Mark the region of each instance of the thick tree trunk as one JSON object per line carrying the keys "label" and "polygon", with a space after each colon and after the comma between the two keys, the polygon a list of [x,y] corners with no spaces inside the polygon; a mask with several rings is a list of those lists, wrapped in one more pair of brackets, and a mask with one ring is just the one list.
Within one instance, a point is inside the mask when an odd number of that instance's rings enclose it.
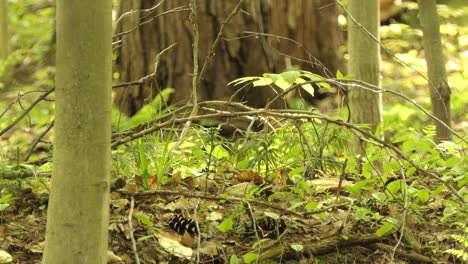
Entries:
{"label": "thick tree trunk", "polygon": [[91,0],[57,0],[57,57],[55,138],[53,156],[53,173],[49,203],[45,250],[43,260],[45,264],[60,263],[78,264],[87,263],[107,263],[107,250],[110,165],[111,157],[110,147],[111,129],[111,71],[112,53],[111,46],[112,34],[111,1],[103,0],[99,1]]}
{"label": "thick tree trunk", "polygon": [[7,0],[0,0],[0,60],[4,60],[8,55],[8,38],[9,40],[8,33],[8,13],[7,9],[8,5]]}
{"label": "thick tree trunk", "polygon": [[[428,72],[429,82],[429,88],[432,106],[433,115],[450,127],[451,122],[450,96],[451,92],[447,80],[447,75],[445,67],[445,61],[443,56],[439,23],[435,0],[419,0],[418,2],[421,25],[423,30],[423,42]],[[436,141],[451,140],[452,134],[450,130],[439,122],[435,122],[436,130]]]}
{"label": "thick tree trunk", "polygon": [[[349,42],[348,42],[350,58],[349,65],[349,71],[353,79],[361,80],[374,85],[380,87],[380,48],[377,40],[379,40],[379,0],[349,0],[349,9],[351,17],[349,19]],[[353,124],[369,124],[373,133],[382,119],[382,94],[356,87],[349,89],[348,97],[349,96],[351,120]],[[354,147],[355,153],[363,153],[364,145],[359,139],[355,139]]]}
{"label": "thick tree trunk", "polygon": [[[201,100],[212,99],[228,99],[233,93],[234,87],[225,87],[228,82],[240,77],[259,75],[266,72],[280,72],[290,65],[320,73],[332,75],[336,72],[339,62],[336,52],[340,40],[337,23],[337,13],[333,0],[292,0],[288,1],[278,0],[251,0],[243,2],[242,11],[235,15],[225,26],[223,39],[214,51],[215,55],[203,77],[198,95]],[[120,89],[116,91],[116,100],[122,111],[130,115],[135,113],[141,106],[161,89],[167,87],[175,87],[174,102],[186,101],[191,95],[192,53],[192,31],[188,10],[174,12],[159,16],[157,15],[187,4],[188,0],[173,0],[165,2],[155,10],[138,12],[124,16],[116,27],[116,34],[137,28],[119,37],[122,41],[118,54],[116,65],[120,75],[120,83],[136,80],[153,72],[156,55],[171,44],[178,43],[175,47],[161,57],[156,80],[145,85]],[[199,22],[200,36],[199,51],[200,65],[202,65],[223,22],[237,4],[238,0],[214,1],[201,0],[199,4]],[[267,87],[256,87],[236,98],[254,106],[263,106],[274,93]],[[133,10],[148,9],[160,2],[156,0],[127,0],[121,2],[119,9],[120,14]],[[250,34],[246,31],[266,34]]]}

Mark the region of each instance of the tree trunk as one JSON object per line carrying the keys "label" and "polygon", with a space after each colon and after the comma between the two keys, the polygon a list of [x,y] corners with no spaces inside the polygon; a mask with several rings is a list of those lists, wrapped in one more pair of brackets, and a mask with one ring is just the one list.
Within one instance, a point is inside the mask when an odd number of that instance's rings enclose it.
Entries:
{"label": "tree trunk", "polygon": [[112,51],[111,44],[112,34],[111,1],[104,0],[100,1],[88,0],[62,0],[57,2],[57,45],[55,138],[53,154],[53,173],[49,203],[45,250],[43,260],[45,264],[60,263],[78,264],[87,263],[107,263],[107,249],[110,164],[111,158],[110,140],[111,136],[111,71]]}
{"label": "tree trunk", "polygon": [[7,0],[0,0],[0,60],[5,60],[8,55],[8,39],[9,41],[8,32],[8,9],[7,11],[8,5]]}
{"label": "tree trunk", "polygon": [[[376,86],[380,87],[380,48],[377,42],[380,39],[379,34],[379,0],[349,0],[349,7],[350,14],[349,23],[349,38],[348,42],[350,59],[349,64],[349,72],[352,76],[352,78],[366,82]],[[382,120],[382,97],[381,93],[372,92],[358,87],[354,87],[349,90],[348,96],[349,96],[351,120],[353,124],[370,124],[372,132],[375,132],[378,125]],[[363,153],[365,146],[359,139],[355,139],[353,145],[355,153]]]}
{"label": "tree trunk", "polygon": [[[420,19],[423,32],[423,42],[428,73],[429,83],[429,88],[433,115],[450,127],[451,126],[450,91],[447,80],[447,75],[445,67],[445,61],[443,56],[439,23],[435,0],[418,0]],[[439,122],[435,122],[436,130],[436,141],[451,140],[452,134],[450,130]]]}
{"label": "tree trunk", "polygon": [[[242,12],[238,12],[225,26],[223,38],[214,51],[215,55],[204,74],[198,94],[200,100],[215,99],[228,99],[234,92],[234,87],[225,87],[228,82],[240,77],[261,75],[266,72],[281,72],[290,64],[302,69],[332,76],[338,68],[339,60],[336,52],[340,39],[337,23],[337,13],[333,0],[250,0],[243,3]],[[116,63],[120,76],[120,82],[134,81],[153,72],[156,55],[171,44],[178,43],[175,47],[161,56],[156,79],[144,85],[116,90],[116,101],[122,111],[129,115],[134,114],[147,101],[157,94],[160,89],[171,87],[175,88],[174,102],[186,101],[190,98],[193,61],[192,50],[192,39],[193,35],[188,9],[157,16],[162,13],[187,4],[188,0],[172,0],[163,2],[156,10],[137,12],[124,16],[116,26],[116,34],[134,29],[129,33],[118,36],[114,41],[121,39],[122,43],[117,51],[118,57]],[[238,0],[214,1],[199,1],[199,31],[200,37],[199,48],[200,68],[204,62],[223,22],[237,4]],[[255,87],[247,93],[240,94],[236,100],[246,101],[253,106],[263,106],[274,93],[267,87]],[[120,14],[133,10],[148,9],[160,2],[156,0],[127,0],[121,2],[119,9]],[[279,101],[276,107],[284,105]],[[246,33],[248,31],[258,34]]]}

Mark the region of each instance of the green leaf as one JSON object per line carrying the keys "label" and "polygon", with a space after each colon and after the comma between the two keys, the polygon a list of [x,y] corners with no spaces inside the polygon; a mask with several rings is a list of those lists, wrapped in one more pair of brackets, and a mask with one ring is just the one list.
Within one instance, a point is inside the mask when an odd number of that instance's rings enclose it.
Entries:
{"label": "green leaf", "polygon": [[394,225],[388,222],[385,222],[384,225],[377,230],[376,233],[377,236],[381,237],[388,233],[389,232],[393,229]]}
{"label": "green leaf", "polygon": [[280,197],[284,195],[284,194],[280,192],[275,192],[277,193],[274,193],[270,195],[269,194],[268,201],[272,201],[275,200],[275,199]]}
{"label": "green leaf", "polygon": [[238,258],[237,255],[232,255],[230,258],[230,262],[228,263],[233,264],[238,264],[240,263]]}
{"label": "green leaf", "polygon": [[430,194],[429,190],[425,189],[421,189],[423,190],[418,190],[416,194],[416,195],[419,199],[421,202],[425,203],[429,200],[430,196]]}
{"label": "green leaf", "polygon": [[337,70],[336,77],[338,79],[349,79],[347,80],[352,79],[352,75],[348,74],[349,75],[343,75],[341,71]]}
{"label": "green leaf", "polygon": [[291,86],[291,84],[290,84],[281,78],[277,80],[274,83],[275,85],[284,90],[285,90]]}
{"label": "green leaf", "polygon": [[298,252],[302,251],[304,247],[302,246],[304,245],[298,244],[291,244],[291,246],[290,244],[291,248],[297,252]]}
{"label": "green leaf", "polygon": [[288,173],[288,177],[290,177],[294,175],[302,175],[303,171],[304,171],[304,167],[298,167],[294,169],[293,169]]}
{"label": "green leaf", "polygon": [[378,193],[373,193],[372,196],[373,197],[377,200],[379,201],[383,201],[387,198],[386,197],[385,193],[381,192],[376,192]]}
{"label": "green leaf", "polygon": [[249,77],[244,77],[236,79],[232,81],[227,84],[228,86],[232,84],[234,84],[234,86],[236,86],[243,83],[259,79],[261,77],[251,76]]}
{"label": "green leaf", "polygon": [[393,168],[394,163],[390,162],[388,162],[384,164],[384,171],[386,174],[390,174],[392,173],[394,169]]}
{"label": "green leaf", "polygon": [[144,106],[134,115],[126,120],[121,120],[120,129],[125,129],[149,122],[154,119],[161,115],[164,111],[165,105],[163,103],[169,101],[170,95],[174,93],[176,89],[170,88],[166,88],[159,93],[150,103]]}
{"label": "green leaf", "polygon": [[265,215],[275,220],[278,220],[280,217],[278,214],[271,212],[264,212]]}
{"label": "green leaf", "polygon": [[298,207],[301,206],[305,203],[307,202],[298,202],[296,203],[295,203],[287,209],[292,210],[293,210]]}
{"label": "green leaf", "polygon": [[264,243],[268,242],[272,240],[268,238],[263,238],[265,239],[261,239],[256,242],[252,245],[252,249],[256,249],[263,244],[266,244]]}
{"label": "green leaf", "polygon": [[10,205],[7,203],[1,203],[0,206],[0,211],[2,211],[8,207]]}
{"label": "green leaf", "polygon": [[300,72],[298,71],[290,70],[292,71],[287,71],[280,74],[282,79],[290,85],[291,85],[296,82],[297,78],[300,76]]}
{"label": "green leaf", "polygon": [[248,264],[248,263],[252,263],[253,262],[257,259],[258,255],[258,254],[250,252],[246,254],[243,257],[244,262]]}
{"label": "green leaf", "polygon": [[219,145],[217,146],[215,146],[215,147],[211,153],[212,156],[219,160],[225,158],[229,158],[230,154],[229,153],[226,149]]}
{"label": "green leaf", "polygon": [[314,96],[315,91],[312,85],[310,84],[305,84],[300,86],[308,93],[312,96]]}
{"label": "green leaf", "polygon": [[458,211],[453,207],[446,207],[443,211],[444,218],[445,217],[447,217],[452,215],[456,213]]}
{"label": "green leaf", "polygon": [[436,189],[431,192],[431,196],[432,198],[436,197],[436,196],[447,188],[445,184],[440,185],[437,189]]}
{"label": "green leaf", "polygon": [[306,78],[312,81],[318,80],[322,80],[323,78],[319,75],[312,73],[308,71],[301,71],[301,76]]}
{"label": "green leaf", "polygon": [[408,168],[406,170],[406,176],[410,176],[414,175],[415,171],[416,173],[416,168],[412,167]]}
{"label": "green leaf", "polygon": [[362,219],[367,215],[369,215],[373,214],[373,212],[367,208],[363,207],[359,207],[356,211],[355,215],[355,219],[357,220],[361,220]]}
{"label": "green leaf", "polygon": [[145,155],[145,152],[143,146],[143,142],[140,138],[137,142],[138,146],[139,164],[140,170],[139,168],[140,176],[143,176],[143,174],[147,173],[148,163],[148,161]]}
{"label": "green leaf", "polygon": [[148,227],[153,227],[154,225],[154,224],[150,219],[149,217],[143,214],[134,214],[134,217],[144,224]]}
{"label": "green leaf", "polygon": [[140,237],[136,240],[139,242],[140,242],[150,239],[154,238],[154,235],[145,235],[147,236]]}
{"label": "green leaf", "polygon": [[270,84],[273,83],[273,80],[268,78],[260,78],[252,83],[254,87],[259,86],[265,86]]}
{"label": "green leaf", "polygon": [[1,197],[0,198],[0,203],[3,203],[14,200],[15,199],[13,199],[11,194],[7,194]]}
{"label": "green leaf", "polygon": [[309,202],[305,207],[306,211],[308,211],[309,212],[314,210],[318,208],[319,204],[318,202]]}
{"label": "green leaf", "polygon": [[398,193],[403,187],[404,182],[403,182],[400,180],[395,180],[397,181],[390,182],[387,186],[387,191],[394,195]]}
{"label": "green leaf", "polygon": [[[312,96],[314,96],[315,91],[312,85],[310,84],[305,84],[300,86],[308,93]],[[307,81],[301,78],[297,78],[296,83],[301,84],[301,83],[305,83]]]}
{"label": "green leaf", "polygon": [[[310,80],[311,81],[320,81],[325,80],[322,76],[305,71],[302,71],[301,77],[302,76]],[[329,89],[331,88],[330,84],[326,82],[317,82],[316,84],[324,88]]]}
{"label": "green leaf", "polygon": [[357,182],[352,186],[347,186],[346,189],[347,190],[358,197],[361,197],[362,193],[361,190],[368,184],[369,180],[362,180]]}
{"label": "green leaf", "polygon": [[274,82],[280,79],[281,79],[281,75],[280,74],[270,73],[267,73],[263,74],[263,77],[270,79]]}
{"label": "green leaf", "polygon": [[317,85],[321,86],[321,87],[329,90],[330,88],[331,90],[331,85],[327,82],[319,82],[321,83],[317,83]]}
{"label": "green leaf", "polygon": [[336,77],[338,79],[342,79],[344,77],[340,70],[337,70]]}
{"label": "green leaf", "polygon": [[229,217],[226,219],[217,226],[217,229],[224,233],[228,232],[229,231],[233,228],[233,217]]}

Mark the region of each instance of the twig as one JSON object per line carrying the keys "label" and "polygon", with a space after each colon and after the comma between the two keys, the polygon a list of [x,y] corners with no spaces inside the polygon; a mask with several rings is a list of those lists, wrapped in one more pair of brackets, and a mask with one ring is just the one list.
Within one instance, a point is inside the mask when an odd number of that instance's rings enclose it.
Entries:
{"label": "twig", "polygon": [[18,118],[11,123],[7,127],[0,131],[0,137],[12,128],[26,116],[27,116],[30,111],[40,102],[43,100],[51,93],[56,89],[54,88],[52,88],[48,90],[42,95],[38,98],[25,110],[23,112]]}
{"label": "twig", "polygon": [[153,73],[147,75],[143,77],[138,80],[129,82],[116,84],[112,85],[112,88],[122,88],[122,87],[126,88],[130,86],[141,85],[145,83],[147,81],[156,77],[161,56],[170,49],[174,47],[177,43],[174,43],[169,46],[165,48],[156,55],[155,60],[155,67]]}
{"label": "twig", "polygon": [[[248,201],[246,202],[249,213],[250,219],[251,219],[254,232],[255,236],[256,236],[257,242],[260,242],[261,238],[260,240],[259,232],[257,229],[257,224],[255,216],[251,207],[250,203]],[[258,244],[257,253],[258,254],[262,253],[261,252],[261,244]],[[258,259],[257,259],[255,263],[258,263]]]}
{"label": "twig", "polygon": [[0,118],[2,118],[9,110],[15,103],[14,101],[10,103],[0,115]]}
{"label": "twig", "polygon": [[209,50],[208,55],[207,55],[200,71],[199,76],[197,82],[197,86],[199,87],[207,68],[209,63],[213,57],[214,57],[216,48],[224,33],[224,28],[225,26],[232,18],[238,11],[244,0],[239,0],[238,2],[226,19],[222,22],[220,28],[214,41],[212,45]]}
{"label": "twig", "polygon": [[34,150],[37,145],[48,132],[50,131],[54,124],[54,121],[52,121],[46,128],[38,137],[33,143],[30,150],[29,151],[24,160],[24,162],[27,162],[32,154]]}
{"label": "twig", "polygon": [[152,74],[150,74],[136,81],[134,81],[122,83],[112,85],[112,88],[120,88],[124,87],[126,88],[130,86],[136,86],[144,84],[144,81],[142,79],[146,77],[148,77]]}
{"label": "twig", "polygon": [[[391,262],[395,261],[394,260],[395,254],[396,253],[398,248],[402,241],[404,236],[406,224],[406,219],[409,208],[409,201],[407,183],[406,177],[405,168],[401,161],[400,160],[395,158],[396,162],[399,164],[400,168],[400,172],[403,182],[403,197],[404,207],[403,214],[401,220],[400,232],[398,240],[393,249],[391,256]],[[388,150],[387,148],[388,155],[393,156]]]}
{"label": "twig", "polygon": [[[193,33],[194,34],[193,39],[193,65],[192,88],[192,97],[193,107],[189,117],[192,117],[198,114],[198,103],[197,86],[199,73],[198,54],[199,36],[198,13],[197,0],[191,0],[191,12],[190,19],[192,23]],[[178,149],[184,140],[188,131],[190,126],[191,126],[192,120],[187,120],[183,128],[177,141],[171,151],[171,155]]]}
{"label": "twig", "polygon": [[116,26],[118,25],[123,18],[129,15],[133,14],[137,12],[151,12],[157,9],[160,5],[164,3],[165,0],[161,0],[161,1],[152,7],[147,9],[145,9],[131,10],[124,13],[116,20],[115,25]]}
{"label": "twig", "polygon": [[336,193],[336,200],[337,202],[340,196],[342,187],[342,183],[345,177],[346,168],[347,166],[348,158],[346,158],[342,166],[342,170],[339,181],[338,187]]}
{"label": "twig", "polygon": [[196,259],[196,263],[199,263],[200,261],[200,254],[201,236],[201,232],[197,215],[197,213],[200,203],[200,199],[198,199],[194,211],[194,217],[197,234],[197,244]]}
{"label": "twig", "polygon": [[136,243],[133,232],[134,232],[132,222],[132,218],[134,206],[134,198],[132,195],[131,200],[129,214],[128,219],[129,229],[129,233],[132,244],[132,249],[134,253],[135,259],[136,264],[140,264],[140,261],[137,249]]}
{"label": "twig", "polygon": [[[171,13],[184,11],[188,11],[190,9],[185,8],[185,6],[180,6],[167,11],[165,11],[152,17],[148,20],[140,22],[137,26],[134,27],[129,30],[117,33],[112,37],[114,38],[121,37],[119,36],[125,35],[135,30],[139,27],[150,22],[155,19],[161,16]],[[112,45],[114,45],[119,42],[117,41],[115,42],[113,42]],[[144,19],[150,15],[148,15],[144,17],[141,18]]]}

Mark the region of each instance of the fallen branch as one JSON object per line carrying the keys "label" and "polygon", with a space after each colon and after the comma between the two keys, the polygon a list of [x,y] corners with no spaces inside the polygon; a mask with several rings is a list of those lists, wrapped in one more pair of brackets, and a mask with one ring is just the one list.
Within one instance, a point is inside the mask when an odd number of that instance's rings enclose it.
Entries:
{"label": "fallen branch", "polygon": [[[310,242],[303,244],[303,254],[307,257],[314,257],[328,254],[339,250],[356,246],[368,246],[378,242],[382,241],[383,238],[378,236],[374,234],[367,234],[369,235],[355,236],[348,236],[344,239],[343,235],[331,237],[320,241],[316,241]],[[292,259],[297,258],[298,253],[292,248],[288,245],[280,245],[280,246],[268,249],[260,254],[257,259],[260,261],[278,258],[280,256],[285,259]]]}
{"label": "fallen branch", "polygon": [[[395,250],[395,255],[400,256],[407,259],[412,260],[411,263],[435,263],[436,261],[431,259],[431,258],[420,254],[415,252],[408,252],[404,250],[400,249]],[[381,243],[376,243],[370,246],[370,247],[374,249],[376,249],[387,252],[391,254],[393,254],[394,250],[394,247]]]}

